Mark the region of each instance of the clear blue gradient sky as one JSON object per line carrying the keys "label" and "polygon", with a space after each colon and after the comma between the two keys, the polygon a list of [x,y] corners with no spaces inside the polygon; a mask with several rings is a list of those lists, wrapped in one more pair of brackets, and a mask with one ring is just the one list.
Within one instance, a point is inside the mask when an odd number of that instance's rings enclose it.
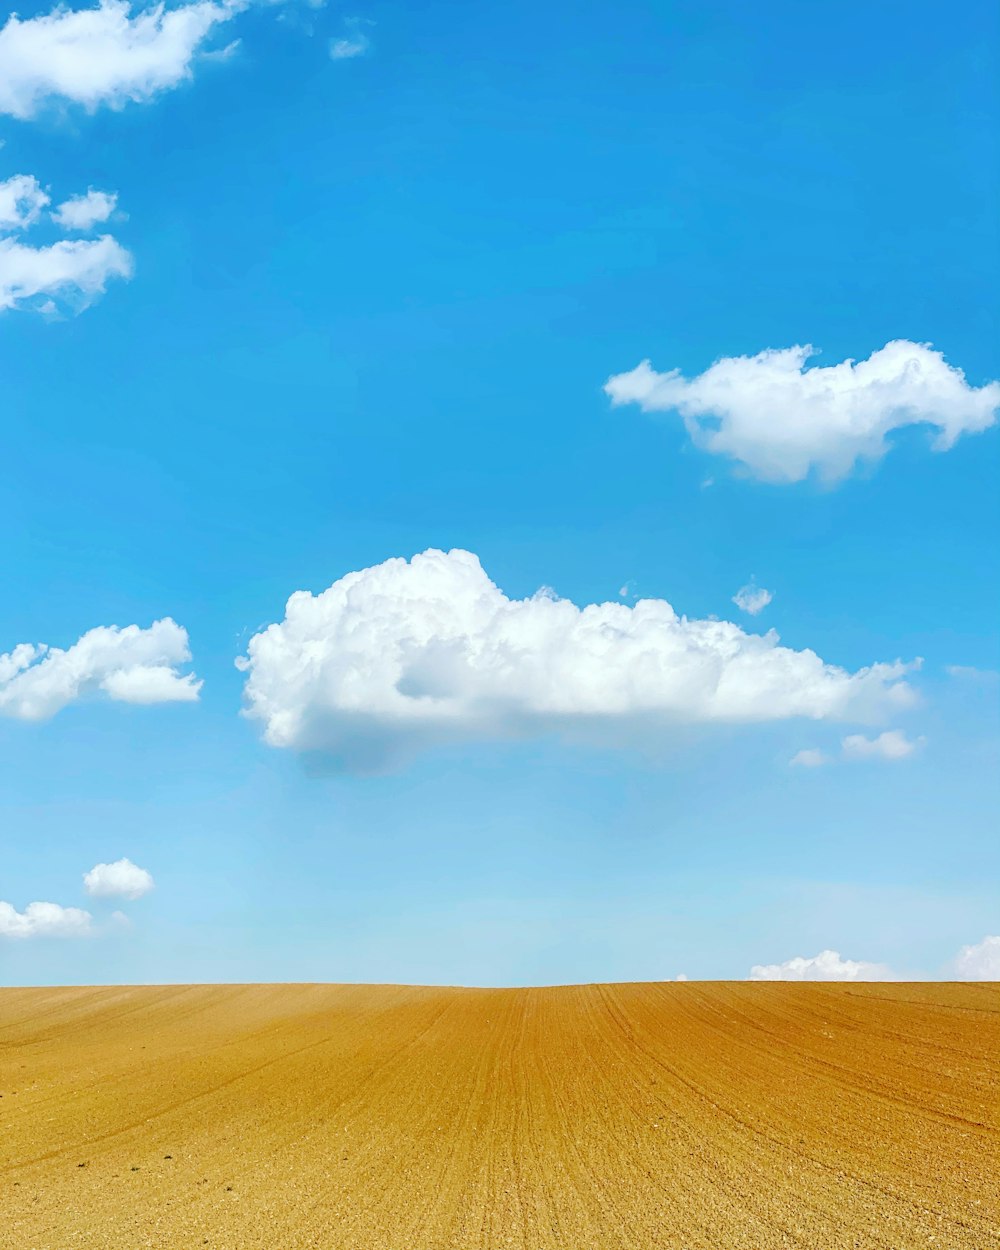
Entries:
{"label": "clear blue gradient sky", "polygon": [[[308,980],[496,984],[746,976],[751,968],[829,949],[909,975],[948,976],[958,949],[1000,932],[998,451],[995,426],[937,452],[925,427],[897,428],[887,454],[836,480],[766,481],[698,445],[677,416],[612,405],[603,385],[645,359],[693,378],[718,359],[813,343],[818,366],[866,358],[892,340],[931,344],[978,389],[997,377],[999,34],[995,5],[742,3],[418,5],[372,0],[353,27],[337,7],[255,6],[222,23],[200,50],[240,43],[227,57],[192,56],[188,79],[119,108],[58,100],[0,121],[0,179],[33,174],[56,203],[89,186],[118,193],[119,215],[103,226],[134,259],[134,273],[78,312],[12,306],[0,316],[6,418],[0,460],[0,654],[26,642],[67,648],[91,628],[172,618],[188,631],[200,701],[136,705],[87,696],[40,721],[0,715],[0,897],[20,910],[37,899],[91,911],[92,934],[0,938],[2,983]],[[793,716],[578,739],[550,730],[448,742],[376,776],[330,771],[262,739],[261,724],[240,714],[247,677],[233,662],[297,589],[320,592],[348,573],[434,548],[471,550],[503,593],[520,600],[544,586],[579,605],[661,598],[692,619],[721,618],[847,669],[922,656],[913,705],[870,726]],[[89,898],[81,874],[124,855],[153,874],[156,889],[133,901]],[[893,730],[913,748],[903,757],[844,758],[843,737]],[[753,578],[774,596],[758,617],[739,612],[731,597]],[[333,59],[329,44],[360,30],[370,42],[358,55]],[[824,765],[790,766],[799,750],[823,751]]]}

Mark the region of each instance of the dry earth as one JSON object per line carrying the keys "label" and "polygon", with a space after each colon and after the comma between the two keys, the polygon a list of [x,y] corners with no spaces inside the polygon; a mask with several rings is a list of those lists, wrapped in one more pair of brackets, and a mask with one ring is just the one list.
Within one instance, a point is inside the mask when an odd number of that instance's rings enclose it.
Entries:
{"label": "dry earth", "polygon": [[875,1250],[990,1250],[1000,1244],[1000,991],[989,985],[812,985],[688,983],[491,991],[324,985],[0,990],[0,1244],[20,1250],[240,1248],[346,1250],[617,1250],[653,1247],[692,1250]]}

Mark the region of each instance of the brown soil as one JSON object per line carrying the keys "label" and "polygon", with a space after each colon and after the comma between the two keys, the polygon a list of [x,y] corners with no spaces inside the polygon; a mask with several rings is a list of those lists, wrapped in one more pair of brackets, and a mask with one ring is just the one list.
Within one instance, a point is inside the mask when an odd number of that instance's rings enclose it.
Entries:
{"label": "brown soil", "polygon": [[513,990],[478,990],[324,985],[0,990],[0,1244],[13,1250],[251,1248],[266,1250],[552,1250],[768,1250],[795,1246],[819,1250],[989,1250],[1000,1245],[1000,991],[986,984],[816,985],[689,983]]}

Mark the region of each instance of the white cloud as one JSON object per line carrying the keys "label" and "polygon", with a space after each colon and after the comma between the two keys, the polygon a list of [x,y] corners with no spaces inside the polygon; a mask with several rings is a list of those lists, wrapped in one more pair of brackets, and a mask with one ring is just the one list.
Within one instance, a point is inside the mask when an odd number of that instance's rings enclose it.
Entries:
{"label": "white cloud", "polygon": [[[132,277],[132,255],[109,234],[90,240],[60,240],[45,246],[35,247],[12,235],[35,224],[51,198],[33,175],[18,174],[0,183],[0,311],[17,307],[29,307],[46,314],[60,310],[56,300],[77,311],[104,292],[109,279]],[[116,194],[90,190],[83,196],[71,197],[50,215],[63,228],[86,229],[107,217],[117,204]]]}
{"label": "white cloud", "polygon": [[711,453],[729,456],[742,464],[754,477],[773,482],[802,481],[813,469],[830,482],[847,477],[859,460],[878,460],[887,452],[890,432],[907,426],[926,423],[937,430],[932,449],[944,452],[964,433],[978,433],[993,425],[1000,402],[1000,381],[977,388],[968,385],[962,371],[947,364],[942,354],[925,345],[897,339],[858,363],[850,360],[826,367],[804,367],[816,351],[810,345],[764,351],[752,357],[724,357],[690,381],[676,369],[658,374],[646,360],[631,371],[611,377],[604,388],[614,404],[636,403],[645,411],[678,411],[694,443]]}
{"label": "white cloud", "polygon": [[[55,312],[54,297],[76,308],[85,307],[104,291],[111,278],[129,279],[133,273],[132,256],[111,235],[104,235],[94,240],[61,240],[51,245],[37,248],[28,246],[10,238],[0,238],[0,310],[24,306],[35,307],[44,312]],[[46,296],[47,302],[37,303]]]}
{"label": "white cloud", "polygon": [[330,48],[330,57],[335,60],[350,59],[364,55],[370,44],[368,37],[362,35],[349,38],[342,38],[331,41]]}
{"label": "white cloud", "polygon": [[789,762],[791,766],[810,768],[819,767],[829,762],[828,756],[820,749],[804,749],[797,752]]}
{"label": "white cloud", "polygon": [[133,900],[140,898],[154,888],[153,876],[146,870],[139,867],[125,857],[112,863],[99,863],[83,876],[86,892],[93,897],[122,897]]}
{"label": "white cloud", "polygon": [[74,196],[60,204],[52,214],[52,219],[65,230],[88,231],[96,224],[106,221],[116,209],[118,194],[96,190],[90,187],[85,194]]}
{"label": "white cloud", "polygon": [[102,689],[114,701],[143,705],[180,701],[196,701],[202,683],[191,674],[179,676],[172,664],[139,664],[109,672],[102,680]]}
{"label": "white cloud", "polygon": [[0,112],[23,119],[36,115],[48,102],[63,101],[78,104],[92,112],[102,105],[119,109],[129,102],[142,102],[191,78],[192,61],[213,29],[246,6],[238,0],[219,3],[203,0],[167,9],[162,3],[133,11],[125,0],[104,0],[96,7],[79,10],[57,7],[52,12],[24,20],[13,14],[0,31]]}
{"label": "white cloud", "polygon": [[345,59],[352,59],[363,55],[370,49],[371,41],[362,26],[374,24],[357,18],[347,20],[345,24],[350,32],[347,36],[330,41],[329,50],[331,58],[336,60]]}
{"label": "white cloud", "polygon": [[948,665],[944,668],[948,675],[957,680],[985,684],[996,682],[1000,675],[996,670],[986,669],[980,669],[973,666],[955,665]]}
{"label": "white cloud", "polygon": [[27,720],[46,720],[69,704],[89,694],[103,694],[113,700],[132,703],[195,702],[202,683],[192,674],[181,675],[176,668],[190,660],[187,631],[167,617],[145,629],[133,624],[122,629],[116,626],[93,628],[67,649],[22,643],[0,657],[0,714]]}
{"label": "white cloud", "polygon": [[23,229],[37,221],[42,211],[50,203],[50,198],[33,175],[17,174],[0,183],[0,230],[5,231]]}
{"label": "white cloud", "polygon": [[749,980],[786,981],[867,981],[888,980],[891,975],[889,968],[882,964],[844,959],[835,950],[824,950],[812,958],[796,957],[779,964],[757,965],[751,968]]}
{"label": "white cloud", "polygon": [[910,756],[925,741],[922,737],[915,740],[908,740],[903,732],[898,730],[890,730],[870,739],[861,734],[849,735],[842,740],[842,750],[845,758],[852,759],[878,758],[888,760],[899,760]]}
{"label": "white cloud", "polygon": [[65,907],[49,902],[32,902],[20,913],[8,902],[0,901],[0,938],[25,939],[37,937],[82,937],[92,934],[92,916],[87,911],[72,907]]}
{"label": "white cloud", "polygon": [[773,595],[771,591],[757,586],[752,581],[739,589],[733,597],[732,602],[742,611],[754,617],[773,601]]}
{"label": "white cloud", "polygon": [[242,40],[237,38],[222,47],[201,53],[201,59],[205,61],[216,62],[223,62],[232,59],[239,51],[242,45]]}
{"label": "white cloud", "polygon": [[[845,959],[836,951],[825,950],[811,958],[796,957],[779,964],[753,966],[750,973],[749,980],[812,981],[872,981],[898,979],[889,967],[883,964]],[[953,974],[957,980],[1000,981],[1000,936],[986,936],[980,943],[963,947],[952,963]]]}
{"label": "white cloud", "polygon": [[554,731],[584,732],[605,742],[618,742],[626,730],[654,733],[666,727],[701,722],[752,722],[792,718],[869,720],[913,701],[903,663],[877,664],[853,674],[823,662],[815,653],[781,647],[776,633],[746,635],[735,623],[682,618],[663,600],[578,606],[547,591],[524,600],[510,600],[490,581],[473,553],[429,551],[408,561],[398,558],[342,578],[319,595],[298,591],[287,602],[285,619],[255,635],[237,665],[249,673],[245,689],[248,715],[262,722],[269,744],[327,756],[334,767],[377,770],[439,743],[519,737]]}
{"label": "white cloud", "polygon": [[980,943],[963,947],[955,961],[955,971],[958,978],[964,980],[1000,981],[1000,936],[986,936]]}
{"label": "white cloud", "polygon": [[[901,760],[913,754],[925,741],[924,736],[910,741],[901,730],[889,730],[870,739],[862,734],[848,735],[841,740],[842,757],[847,760],[877,759],[888,760]],[[820,749],[802,749],[789,761],[790,765],[811,768],[818,767],[832,762],[829,756]]]}

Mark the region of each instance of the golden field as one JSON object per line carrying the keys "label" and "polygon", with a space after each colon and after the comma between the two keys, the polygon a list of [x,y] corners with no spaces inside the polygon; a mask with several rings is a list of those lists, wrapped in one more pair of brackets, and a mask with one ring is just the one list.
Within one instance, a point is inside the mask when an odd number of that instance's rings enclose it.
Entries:
{"label": "golden field", "polygon": [[0,989],[0,1244],[20,1250],[135,1250],[139,1247],[292,1250],[551,1250],[769,1250],[783,1246],[827,1250],[987,1250],[1000,1245],[1000,991],[989,984],[797,985],[768,983],[672,983],[501,990],[311,985]]}

